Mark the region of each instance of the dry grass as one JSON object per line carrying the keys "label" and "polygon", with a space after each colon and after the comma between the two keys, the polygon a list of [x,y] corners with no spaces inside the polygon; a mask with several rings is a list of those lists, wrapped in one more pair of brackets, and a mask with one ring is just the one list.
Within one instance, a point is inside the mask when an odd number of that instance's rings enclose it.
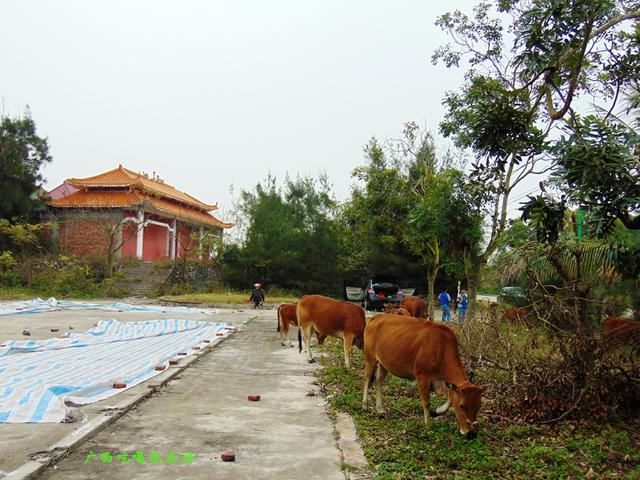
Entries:
{"label": "dry grass", "polygon": [[[202,293],[197,293],[178,295],[169,295],[160,297],[160,300],[166,300],[172,302],[215,304],[250,304],[249,300],[250,292],[222,291],[224,292]],[[269,304],[290,303],[298,302],[298,296],[282,294],[274,296],[266,295],[265,303]]]}

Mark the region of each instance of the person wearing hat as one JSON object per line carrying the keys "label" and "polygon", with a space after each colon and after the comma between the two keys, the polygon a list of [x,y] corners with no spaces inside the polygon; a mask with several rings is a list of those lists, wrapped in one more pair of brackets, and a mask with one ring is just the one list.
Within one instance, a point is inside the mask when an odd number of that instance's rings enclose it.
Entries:
{"label": "person wearing hat", "polygon": [[254,308],[259,308],[257,307],[261,306],[264,301],[265,297],[264,292],[260,283],[255,283],[249,301],[253,301],[254,305]]}

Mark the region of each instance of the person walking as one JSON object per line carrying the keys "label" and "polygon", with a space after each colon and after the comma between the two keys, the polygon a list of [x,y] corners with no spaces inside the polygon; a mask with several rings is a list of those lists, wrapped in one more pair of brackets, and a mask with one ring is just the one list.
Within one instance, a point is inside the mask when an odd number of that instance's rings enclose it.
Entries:
{"label": "person walking", "polygon": [[441,309],[442,309],[442,322],[447,322],[448,324],[451,320],[450,311],[450,307],[449,305],[451,301],[450,295],[447,292],[446,288],[444,288],[438,297]]}
{"label": "person walking", "polygon": [[258,308],[263,304],[265,297],[264,292],[260,283],[255,283],[249,301],[254,303],[254,308]]}
{"label": "person walking", "polygon": [[459,304],[459,314],[458,319],[461,326],[464,322],[465,317],[468,303],[468,298],[466,293],[464,289],[461,292]]}

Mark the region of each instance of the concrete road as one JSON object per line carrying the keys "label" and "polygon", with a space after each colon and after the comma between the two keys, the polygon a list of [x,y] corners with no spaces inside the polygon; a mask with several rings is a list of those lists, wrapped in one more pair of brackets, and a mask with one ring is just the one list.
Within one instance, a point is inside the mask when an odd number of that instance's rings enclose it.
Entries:
{"label": "concrete road", "polygon": [[[42,477],[49,479],[217,479],[300,479],[345,480],[341,467],[343,458],[333,434],[333,426],[325,411],[325,403],[320,395],[310,367],[296,349],[280,346],[277,334],[275,312],[266,310],[251,314],[246,323],[233,322],[233,314],[221,315],[220,320],[239,325],[239,330],[182,373],[180,379],[171,381],[154,396],[127,413],[94,437],[74,450],[68,457],[46,471]],[[233,450],[236,462],[222,462],[221,453]],[[247,396],[256,394],[262,396],[258,402],[248,401]],[[111,463],[107,463],[109,454],[113,457]],[[133,458],[134,452],[139,452],[137,459]]]}

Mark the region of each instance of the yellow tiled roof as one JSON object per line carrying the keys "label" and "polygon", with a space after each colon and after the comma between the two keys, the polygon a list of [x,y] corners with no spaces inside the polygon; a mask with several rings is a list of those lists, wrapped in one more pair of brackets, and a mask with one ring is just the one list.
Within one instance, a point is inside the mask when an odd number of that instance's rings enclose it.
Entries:
{"label": "yellow tiled roof", "polygon": [[107,190],[90,189],[78,191],[65,197],[49,201],[48,206],[59,208],[136,208],[143,205],[145,211],[162,214],[166,216],[222,228],[231,228],[233,224],[222,222],[207,212],[200,209],[184,206],[177,202],[142,193],[137,191]]}
{"label": "yellow tiled roof", "polygon": [[128,170],[120,165],[115,169],[94,176],[83,178],[71,178],[66,180],[67,183],[77,188],[103,187],[136,187],[146,193],[150,193],[156,195],[169,198],[206,211],[210,211],[218,209],[217,204],[211,205],[203,202],[188,194],[177,189],[161,180],[149,178],[145,175]]}
{"label": "yellow tiled roof", "polygon": [[145,200],[145,196],[135,191],[119,191],[97,190],[81,190],[64,197],[48,201],[48,205],[54,207],[67,208],[71,207],[80,208],[108,208],[113,207],[117,208],[126,207],[134,207],[140,205]]}

